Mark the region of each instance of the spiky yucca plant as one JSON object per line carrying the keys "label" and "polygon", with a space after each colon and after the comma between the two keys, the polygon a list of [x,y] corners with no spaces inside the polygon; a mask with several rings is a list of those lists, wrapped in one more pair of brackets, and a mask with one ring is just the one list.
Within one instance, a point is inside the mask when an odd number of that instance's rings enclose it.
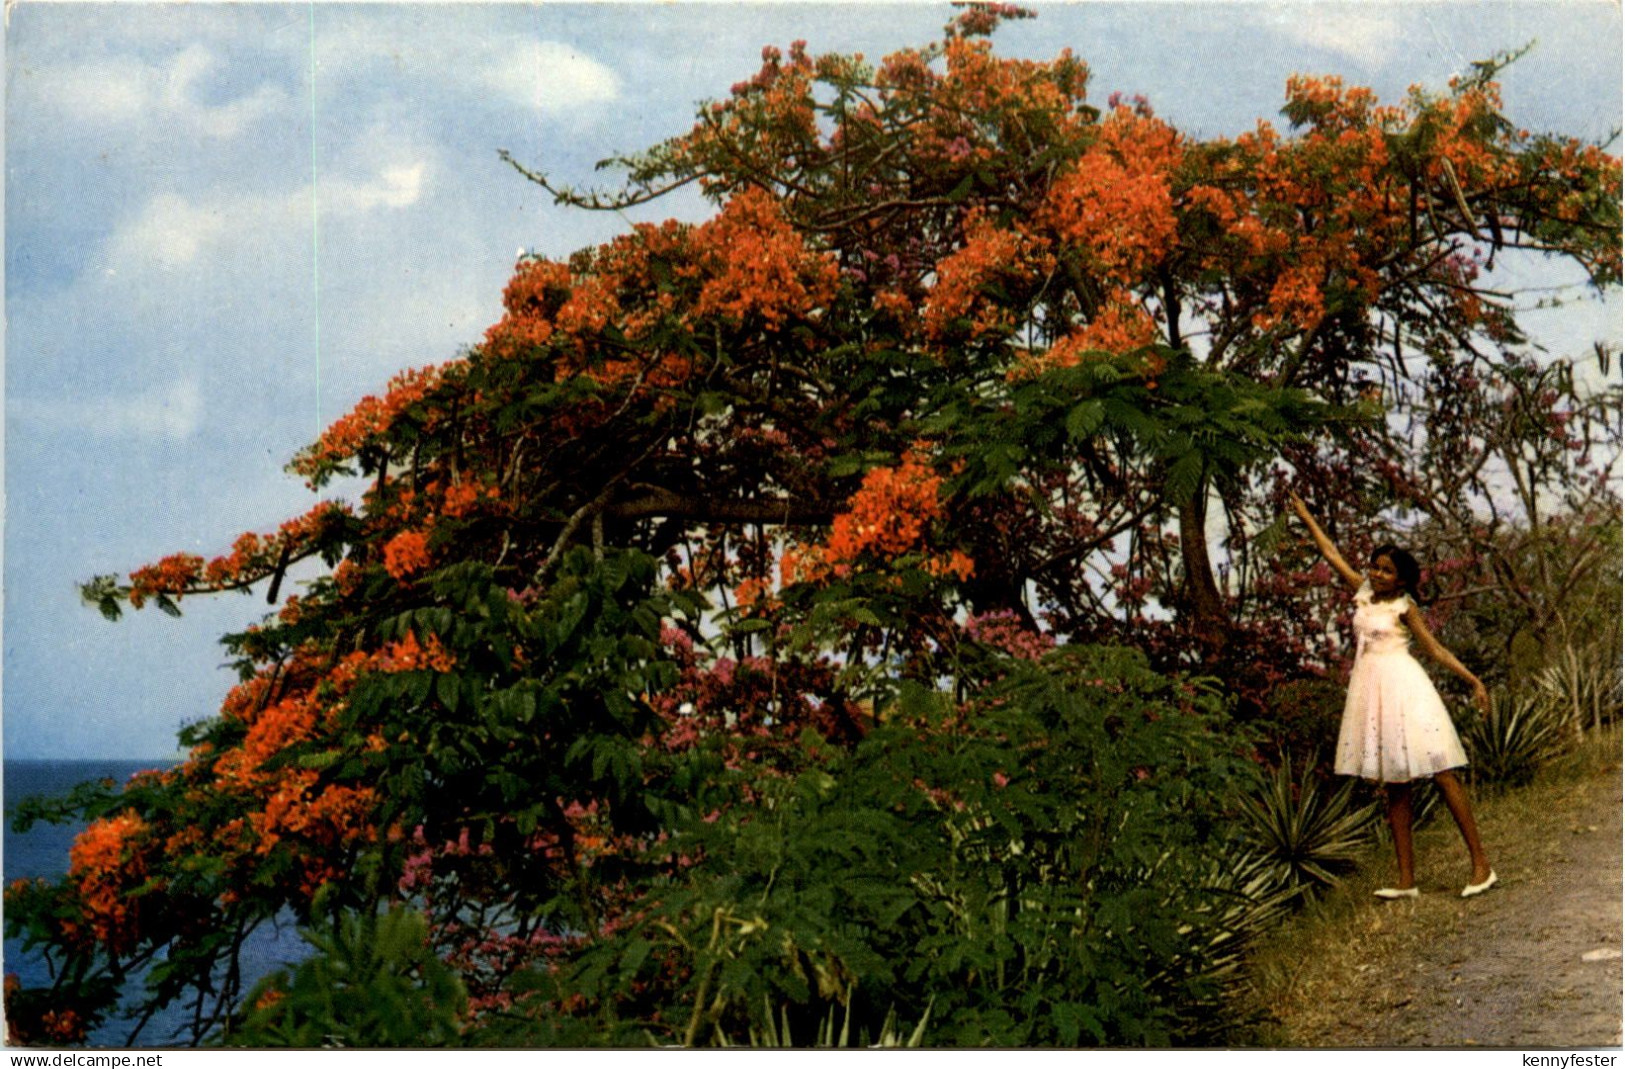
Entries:
{"label": "spiky yucca plant", "polygon": [[1619,720],[1622,701],[1622,667],[1618,656],[1617,628],[1607,641],[1594,642],[1583,646],[1566,644],[1550,665],[1535,678],[1538,689],[1559,711],[1576,737]]}
{"label": "spiky yucca plant", "polygon": [[[853,989],[848,988],[838,1005],[830,1007],[811,1045],[818,1048],[848,1048],[854,1045],[851,1033]],[[906,1036],[897,1019],[895,1008],[889,1009],[878,1034],[871,1043],[867,1035],[858,1037],[857,1045],[872,1049],[917,1048],[921,1046],[931,1011],[929,1003],[921,1019]],[[788,1005],[781,1005],[777,1021],[770,1003],[764,997],[762,1027],[750,1027],[748,1035],[751,1047],[791,1048],[797,1045],[792,1032]],[[842,1012],[837,1030],[837,1010]]]}
{"label": "spiky yucca plant", "polygon": [[1261,776],[1256,792],[1243,801],[1243,829],[1248,842],[1275,867],[1280,878],[1306,891],[1335,884],[1341,874],[1350,868],[1370,841],[1376,808],[1356,802],[1353,779],[1333,789],[1314,776],[1312,759],[1298,776],[1294,776],[1290,759],[1285,757],[1274,771]]}
{"label": "spiky yucca plant", "polygon": [[[1224,1046],[1263,1019],[1246,1010],[1245,992],[1252,983],[1244,967],[1246,953],[1284,919],[1303,890],[1283,868],[1245,841],[1238,840],[1211,857],[1204,873],[1197,876],[1194,899],[1213,923],[1207,924],[1208,938],[1191,946],[1189,955],[1171,963],[1170,981],[1174,970],[1202,981],[1197,987],[1206,994],[1182,1007],[1181,1043],[1196,1046]],[[1148,874],[1148,885],[1156,886],[1155,867]],[[1165,894],[1190,894],[1177,888],[1167,888]]]}
{"label": "spiky yucca plant", "polygon": [[1528,783],[1542,764],[1561,753],[1564,747],[1567,710],[1540,689],[1493,693],[1490,712],[1475,719],[1461,737],[1470,759],[1469,772],[1476,784],[1502,789]]}

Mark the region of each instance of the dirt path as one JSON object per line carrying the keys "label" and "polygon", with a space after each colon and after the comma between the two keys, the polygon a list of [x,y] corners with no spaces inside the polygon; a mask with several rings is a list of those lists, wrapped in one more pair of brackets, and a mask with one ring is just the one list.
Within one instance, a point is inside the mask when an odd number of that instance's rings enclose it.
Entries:
{"label": "dirt path", "polygon": [[[1315,1007],[1286,1022],[1293,1043],[1339,1047],[1617,1047],[1622,1041],[1622,790],[1619,764],[1525,803],[1486,806],[1481,825],[1501,882],[1489,894],[1463,901],[1450,877],[1466,875],[1459,839],[1446,816],[1439,819],[1418,842],[1419,867],[1452,870],[1423,873],[1421,899],[1392,903],[1359,903],[1350,919],[1349,944],[1331,968],[1321,968],[1301,992]],[[1496,854],[1497,843],[1519,847],[1514,853]]]}

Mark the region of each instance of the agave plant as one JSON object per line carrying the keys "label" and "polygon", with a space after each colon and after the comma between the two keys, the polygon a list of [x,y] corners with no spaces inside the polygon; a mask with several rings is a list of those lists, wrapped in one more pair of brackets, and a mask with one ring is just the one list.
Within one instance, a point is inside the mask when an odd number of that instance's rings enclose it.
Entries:
{"label": "agave plant", "polygon": [[[921,1019],[906,1036],[897,1020],[895,1008],[889,1010],[878,1035],[872,1038],[865,1034],[858,1038],[858,1045],[873,1049],[916,1048],[921,1045],[931,1013],[929,1001]],[[838,1005],[831,1006],[811,1045],[818,1048],[850,1048],[853,1044],[851,1029],[853,989],[849,987]],[[796,1038],[792,1035],[788,1006],[781,1005],[777,1021],[771,1005],[764,996],[764,1016],[760,1027],[751,1027],[748,1033],[749,1047],[790,1048],[796,1046]],[[841,1019],[837,1030],[837,1010],[841,1010]]]}
{"label": "agave plant", "polygon": [[1283,758],[1277,769],[1261,777],[1256,793],[1242,801],[1243,833],[1250,845],[1273,866],[1280,880],[1305,891],[1335,884],[1343,871],[1349,870],[1370,841],[1375,814],[1373,805],[1357,803],[1352,779],[1333,790],[1313,775],[1314,759],[1309,760],[1301,775],[1294,776],[1290,759]]}
{"label": "agave plant", "polygon": [[1530,781],[1539,767],[1562,751],[1565,741],[1568,711],[1541,688],[1494,694],[1489,713],[1473,721],[1461,738],[1470,757],[1469,769],[1476,783],[1501,788],[1521,785]]}
{"label": "agave plant", "polygon": [[[1147,884],[1165,886],[1169,895],[1182,895],[1193,914],[1202,916],[1205,938],[1190,941],[1184,953],[1170,960],[1166,969],[1152,979],[1201,995],[1187,998],[1181,1008],[1180,1043],[1195,1046],[1227,1046],[1241,1028],[1258,1022],[1255,1016],[1243,1012],[1243,991],[1251,984],[1244,968],[1246,951],[1283,920],[1302,891],[1279,866],[1245,842],[1233,841],[1221,852],[1205,855],[1197,872],[1184,869],[1191,884],[1158,881],[1160,864],[1147,873]],[[1164,855],[1163,862],[1175,861],[1172,855]],[[1194,929],[1187,926],[1181,934],[1190,934]]]}
{"label": "agave plant", "polygon": [[1575,736],[1582,736],[1587,729],[1596,729],[1619,720],[1622,702],[1622,673],[1617,641],[1600,641],[1581,646],[1566,644],[1551,664],[1537,676],[1536,683],[1541,693],[1562,713]]}

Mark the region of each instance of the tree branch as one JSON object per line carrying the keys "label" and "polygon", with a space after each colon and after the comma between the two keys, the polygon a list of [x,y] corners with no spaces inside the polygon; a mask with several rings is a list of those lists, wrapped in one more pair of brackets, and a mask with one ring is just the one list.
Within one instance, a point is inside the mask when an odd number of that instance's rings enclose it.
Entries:
{"label": "tree branch", "polygon": [[790,498],[717,499],[686,495],[662,488],[645,487],[639,496],[608,505],[604,510],[607,515],[622,519],[635,519],[653,517],[681,518],[699,522],[725,524],[757,524],[787,526],[823,525],[834,521],[834,509],[822,503],[807,504]]}

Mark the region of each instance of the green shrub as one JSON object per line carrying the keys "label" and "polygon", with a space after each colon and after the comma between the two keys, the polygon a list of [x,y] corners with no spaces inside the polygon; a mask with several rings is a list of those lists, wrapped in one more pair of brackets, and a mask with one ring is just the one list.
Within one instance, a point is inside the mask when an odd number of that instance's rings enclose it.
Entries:
{"label": "green shrub", "polygon": [[428,946],[428,923],[420,913],[397,906],[382,915],[345,913],[335,921],[319,921],[302,933],[316,952],[291,972],[281,968],[261,981],[249,995],[245,1020],[225,1038],[228,1045],[245,1047],[356,1048],[441,1047],[462,1044],[460,1026],[468,1003],[462,983]]}
{"label": "green shrub", "polygon": [[1258,864],[1238,865],[1232,815],[1249,745],[1234,735],[1213,687],[1153,673],[1138,652],[1064,647],[1037,664],[1004,658],[986,666],[977,698],[964,706],[921,684],[907,685],[868,737],[851,751],[836,751],[807,736],[808,765],[794,775],[739,769],[736,802],[696,820],[666,845],[684,864],[632,912],[639,922],[595,942],[568,969],[526,979],[551,1003],[584,1007],[573,1020],[551,1014],[487,1038],[507,1045],[567,1042],[727,1045],[901,1040],[905,1020],[928,1046],[1164,1045],[1221,1043],[1245,1024],[1232,1007],[1241,951],[1289,898]]}
{"label": "green shrub", "polygon": [[1322,769],[1320,759],[1327,740],[1337,738],[1347,694],[1346,682],[1339,678],[1319,678],[1311,677],[1286,680],[1271,688],[1266,699],[1265,715],[1258,724],[1265,737],[1264,742],[1271,752],[1279,751],[1285,758],[1318,772],[1330,772],[1329,766]]}
{"label": "green shrub", "polygon": [[[1200,984],[1188,985],[1189,995],[1176,1011],[1178,1042],[1185,1045],[1220,1046],[1247,1038],[1262,1018],[1240,1012],[1249,983],[1244,971],[1246,953],[1289,913],[1302,889],[1284,880],[1279,867],[1238,840],[1204,857],[1205,869],[1197,880],[1195,897],[1204,920],[1193,931],[1201,932],[1201,943],[1188,963],[1180,962]],[[1190,892],[1171,888],[1172,895],[1185,896]]]}
{"label": "green shrub", "polygon": [[1255,791],[1245,799],[1242,809],[1245,839],[1272,868],[1276,877],[1285,885],[1302,890],[1331,886],[1343,872],[1350,870],[1371,840],[1375,808],[1356,801],[1354,779],[1345,779],[1341,785],[1332,789],[1313,772],[1313,759],[1305,765],[1301,774],[1294,777],[1290,758],[1283,758],[1276,770],[1259,776]]}
{"label": "green shrub", "polygon": [[1469,772],[1475,783],[1486,787],[1503,788],[1523,785],[1531,780],[1540,766],[1561,752],[1566,741],[1564,712],[1547,695],[1536,689],[1494,694],[1490,712],[1474,719],[1461,737],[1470,759]]}

